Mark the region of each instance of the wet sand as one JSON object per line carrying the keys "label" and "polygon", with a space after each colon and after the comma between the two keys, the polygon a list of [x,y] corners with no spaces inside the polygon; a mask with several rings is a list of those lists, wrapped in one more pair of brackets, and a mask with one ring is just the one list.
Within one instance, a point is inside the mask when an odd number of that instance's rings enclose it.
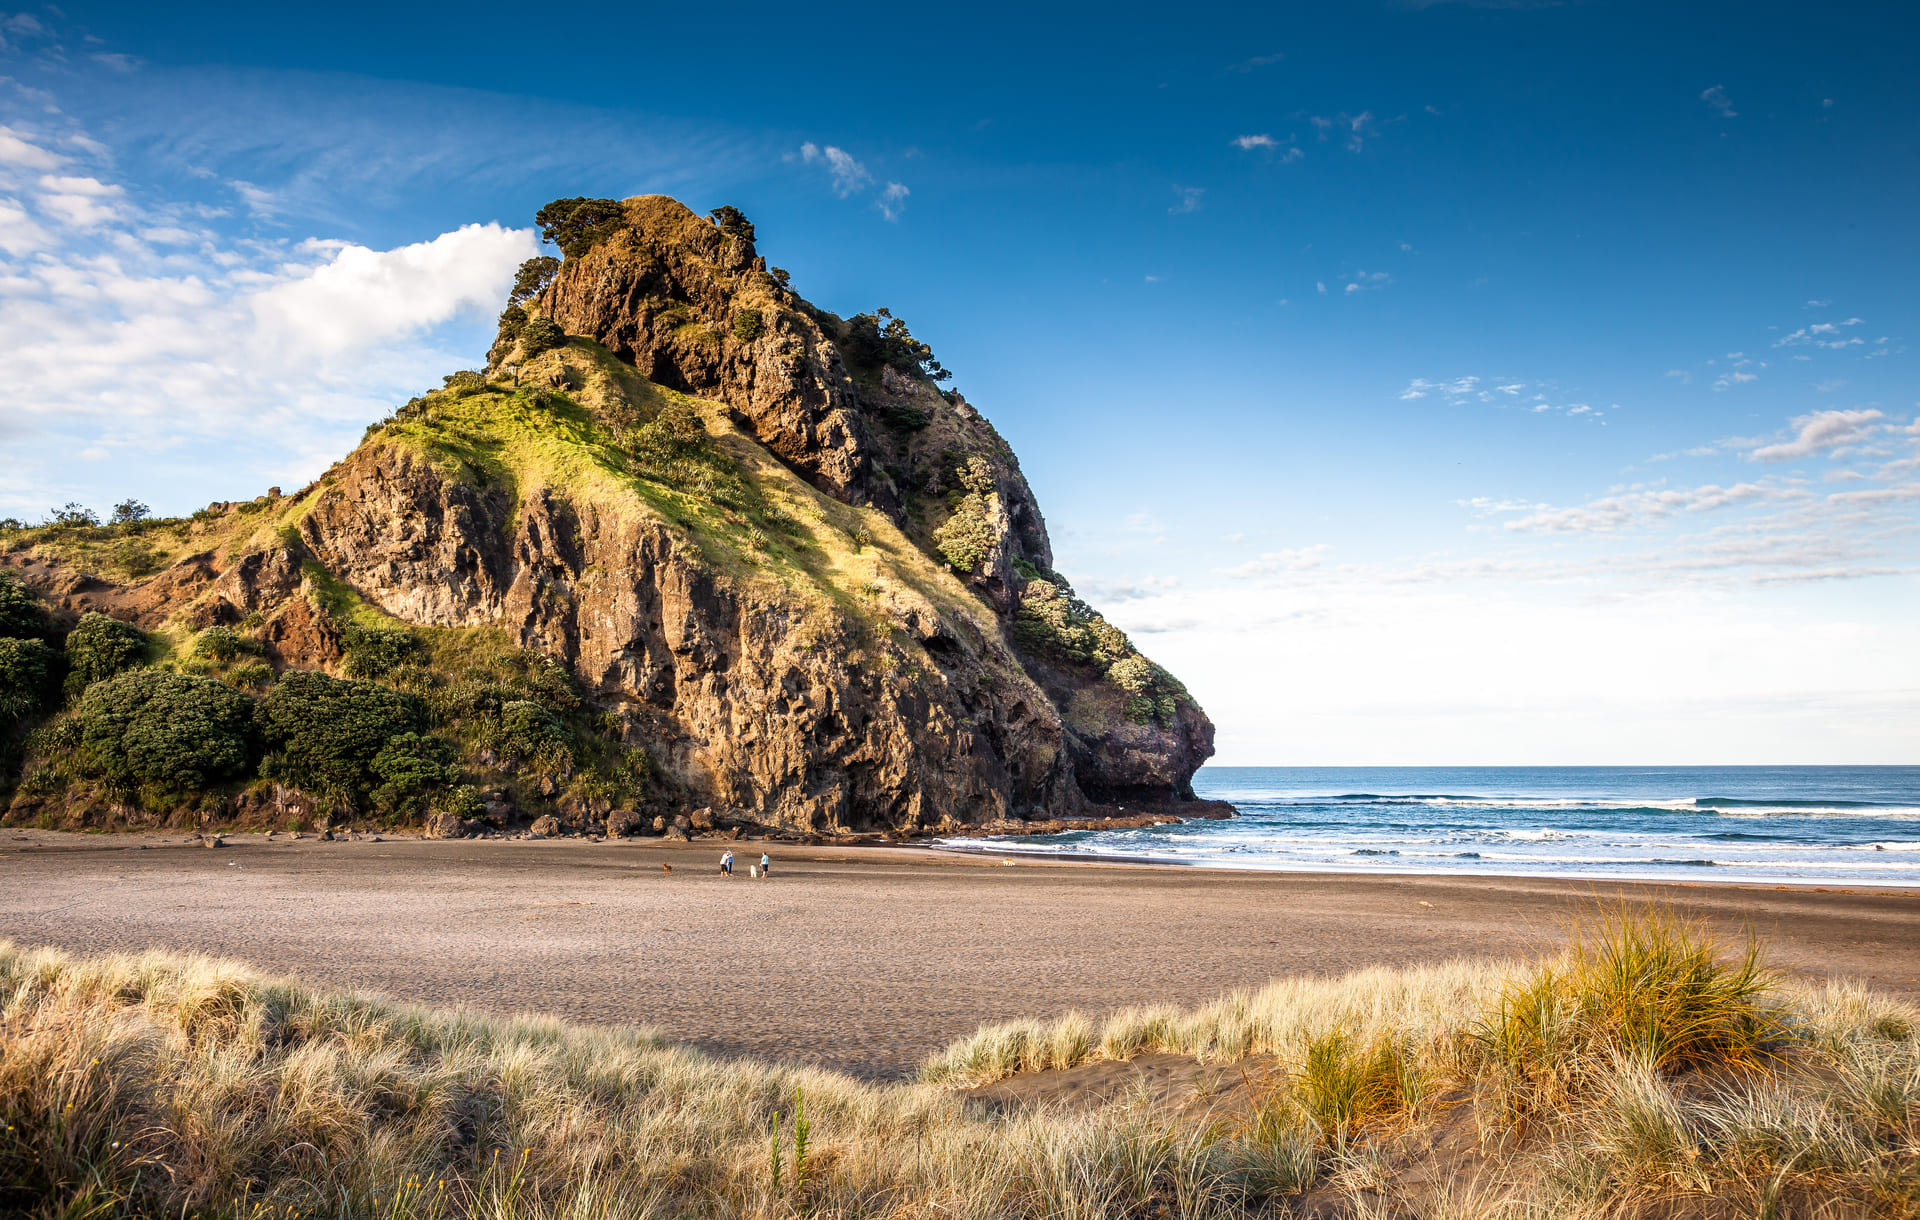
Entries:
{"label": "wet sand", "polygon": [[928,1054],[987,1021],[1160,1002],[1190,1005],[1282,976],[1525,953],[1550,945],[1570,914],[1616,896],[1664,900],[1736,932],[1748,923],[1772,942],[1778,963],[1803,974],[1854,977],[1920,1002],[1920,890],[1583,883],[1540,879],[1264,873],[1038,862],[903,848],[774,848],[775,876],[759,882],[745,876],[761,845],[737,844],[738,875],[717,875],[721,844],[587,841],[325,842],[237,834],[215,851],[178,836],[92,836],[0,829],[0,938],[83,953],[154,946],[226,956],[318,984],[504,1013],[535,1011],[588,1022],[639,1023],[715,1052],[811,1062],[874,1077],[904,1077]]}

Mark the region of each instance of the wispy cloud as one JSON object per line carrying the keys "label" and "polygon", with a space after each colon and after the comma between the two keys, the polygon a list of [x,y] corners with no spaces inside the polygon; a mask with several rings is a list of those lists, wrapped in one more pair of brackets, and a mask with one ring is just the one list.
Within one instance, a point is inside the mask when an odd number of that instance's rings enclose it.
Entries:
{"label": "wispy cloud", "polygon": [[1230,66],[1227,71],[1244,74],[1281,62],[1285,57],[1284,53],[1277,52],[1269,54],[1252,57]]}
{"label": "wispy cloud", "polygon": [[1323,557],[1332,549],[1326,543],[1311,546],[1263,553],[1256,558],[1234,566],[1214,569],[1214,573],[1236,579],[1247,579],[1284,573],[1310,571],[1320,567]]}
{"label": "wispy cloud", "polygon": [[1864,319],[1853,317],[1841,321],[1815,323],[1798,329],[1775,341],[1773,347],[1800,347],[1809,346],[1837,350],[1865,345],[1865,340],[1857,335],[1848,335],[1844,333],[1847,328],[1863,325]]}
{"label": "wispy cloud", "polygon": [[820,146],[810,141],[802,144],[800,151],[802,161],[809,165],[822,164],[830,171],[834,192],[843,199],[871,185],[872,176],[865,166],[845,150],[833,145]]}
{"label": "wispy cloud", "polygon": [[1565,400],[1551,383],[1532,383],[1522,380],[1468,375],[1442,380],[1415,378],[1397,396],[1405,402],[1435,397],[1450,404],[1480,403],[1538,414],[1558,413],[1571,417],[1584,417],[1604,423],[1601,417],[1605,412],[1619,409],[1618,403],[1604,404]]}
{"label": "wispy cloud", "polygon": [[1323,141],[1334,135],[1339,136],[1346,148],[1355,153],[1362,151],[1365,140],[1378,133],[1377,123],[1371,111],[1364,111],[1357,115],[1340,114],[1332,117],[1311,116],[1310,121]]}
{"label": "wispy cloud", "polygon": [[880,193],[875,202],[875,207],[879,209],[888,221],[897,221],[904,208],[906,200],[910,193],[909,188],[898,182],[889,181]]}
{"label": "wispy cloud", "polygon": [[1716,84],[1702,91],[1700,97],[1714,113],[1726,118],[1737,117],[1738,112],[1734,108],[1723,85]]}
{"label": "wispy cloud", "polygon": [[1350,295],[1371,289],[1382,288],[1392,283],[1391,274],[1384,272],[1370,272],[1358,270],[1343,278],[1347,279],[1344,289],[1345,294]]}
{"label": "wispy cloud", "polygon": [[1175,185],[1172,189],[1178,198],[1178,202],[1167,210],[1171,213],[1178,214],[1198,212],[1204,205],[1205,188]]}
{"label": "wispy cloud", "polygon": [[1579,506],[1542,509],[1505,524],[1508,531],[1568,534],[1608,533],[1685,513],[1701,513],[1761,500],[1795,500],[1808,498],[1810,494],[1799,488],[1763,483],[1744,482],[1728,486],[1709,484],[1687,489],[1639,485],[1587,501]]}

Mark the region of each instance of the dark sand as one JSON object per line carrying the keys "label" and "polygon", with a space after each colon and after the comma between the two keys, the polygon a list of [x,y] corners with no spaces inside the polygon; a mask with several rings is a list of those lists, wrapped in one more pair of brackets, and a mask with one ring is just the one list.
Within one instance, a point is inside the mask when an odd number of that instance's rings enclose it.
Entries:
{"label": "dark sand", "polygon": [[1552,941],[1568,916],[1614,895],[1661,899],[1737,931],[1748,921],[1772,942],[1780,965],[1809,974],[1853,977],[1920,1001],[1920,891],[1579,883],[1532,879],[1252,873],[1130,866],[1018,863],[914,849],[774,847],[775,877],[757,883],[745,876],[761,845],[738,844],[738,876],[717,876],[720,845],[582,841],[332,842],[238,835],[213,851],[176,836],[84,836],[0,830],[0,938],[86,953],[153,946],[221,955],[326,986],[376,991],[405,1000],[505,1012],[536,1011],[587,1022],[640,1023],[712,1051],[801,1060],[877,1077],[907,1076],[927,1054],[988,1021],[1159,1002],[1192,1005],[1281,976],[1529,953]]}

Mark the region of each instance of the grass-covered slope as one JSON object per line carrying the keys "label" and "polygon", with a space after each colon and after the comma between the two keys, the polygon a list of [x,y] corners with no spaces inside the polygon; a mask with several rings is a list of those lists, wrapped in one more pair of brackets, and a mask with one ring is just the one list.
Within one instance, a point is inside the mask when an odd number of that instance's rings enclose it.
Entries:
{"label": "grass-covered slope", "polygon": [[[1784,984],[1754,958],[1656,914],[1604,920],[1560,960],[1290,981],[1192,1013],[1127,1011],[1098,1026],[1081,1018],[986,1030],[929,1064],[926,1083],[871,1086],[818,1070],[708,1059],[640,1032],[432,1011],[316,990],[220,962],[158,954],[81,959],[0,946],[0,1212],[30,1216],[623,1217],[1106,1217],[1110,1216],[1575,1217],[1920,1216],[1920,1050],[1914,1009],[1851,986]],[[1217,1091],[1179,1100],[1137,1091],[1091,1107],[981,1108],[945,1087],[1014,1071],[1040,1072],[1155,1050],[1213,1061]]]}

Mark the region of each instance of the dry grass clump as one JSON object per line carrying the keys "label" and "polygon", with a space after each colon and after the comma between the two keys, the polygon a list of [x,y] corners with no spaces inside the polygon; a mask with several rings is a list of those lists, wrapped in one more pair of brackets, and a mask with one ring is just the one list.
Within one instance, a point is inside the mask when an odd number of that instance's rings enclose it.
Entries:
{"label": "dry grass clump", "polygon": [[[802,1067],[718,1061],[663,1044],[645,1031],[590,1029],[538,1018],[492,1019],[317,991],[224,962],[156,953],[83,959],[0,944],[0,1215],[52,1217],[484,1217],[488,1220],[651,1216],[1057,1217],[1135,1214],[1232,1215],[1260,1202],[1261,1177],[1247,1143],[1127,1104],[1088,1114],[981,1115],[937,1087],[877,1086]],[[808,1132],[804,1151],[780,1157],[782,1128],[790,1141],[802,1112]]]}
{"label": "dry grass clump", "polygon": [[689,1216],[899,1218],[1323,1215],[1423,1218],[1920,1216],[1920,1012],[1851,985],[1791,986],[1768,971],[1756,947],[1729,948],[1670,914],[1618,911],[1579,928],[1567,953],[1536,965],[1464,965],[1283,983],[1185,1013],[1163,1008],[992,1026],[934,1060],[927,1075],[948,1083],[1164,1050],[1240,1064],[1247,1087],[1198,1117],[1141,1089],[1096,1109],[987,1111],[934,1084],[871,1085],[808,1068],[711,1060],[641,1032],[440,1012],[313,990],[228,963],[154,953],[82,959],[0,946],[0,1214],[45,1217],[418,1217],[422,1220]]}
{"label": "dry grass clump", "polygon": [[[1084,1015],[990,1026],[928,1061],[923,1079],[978,1084],[1018,1072],[1166,1051],[1214,1060],[1248,1058],[1246,1114],[1235,1127],[1274,1195],[1332,1191],[1352,1214],[1506,1216],[1751,1215],[1920,1216],[1920,1046],[1914,1009],[1852,985],[1794,985],[1767,967],[1757,941],[1729,947],[1704,927],[1660,908],[1602,909],[1572,928],[1565,952],[1535,964],[1463,963],[1417,971],[1367,971],[1336,980],[1291,980],[1184,1013],[1164,1008],[1123,1010],[1090,1035]],[[1494,1174],[1465,1188],[1453,1170],[1434,1178],[1429,1164],[1414,1195],[1398,1190],[1395,1179],[1432,1158],[1431,1147],[1463,1135],[1473,1154],[1451,1153]]]}

